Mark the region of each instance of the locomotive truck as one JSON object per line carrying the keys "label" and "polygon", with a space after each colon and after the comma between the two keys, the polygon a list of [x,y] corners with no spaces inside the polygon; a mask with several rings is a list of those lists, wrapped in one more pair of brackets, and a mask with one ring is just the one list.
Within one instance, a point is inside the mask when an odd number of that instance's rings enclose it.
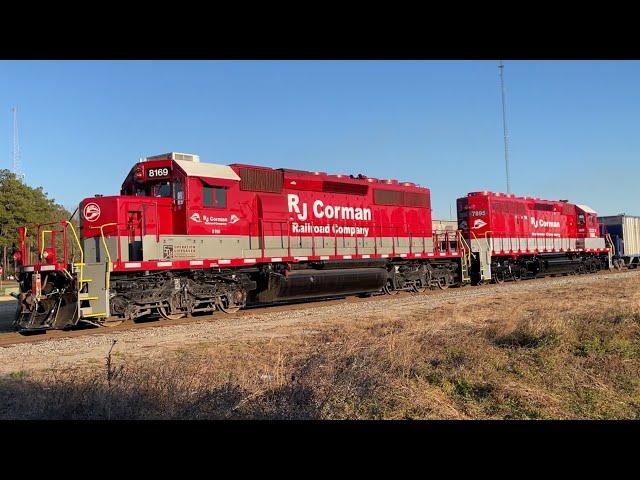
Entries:
{"label": "locomotive truck", "polygon": [[119,195],[87,197],[79,203],[79,229],[70,220],[19,228],[19,247],[15,255],[18,271],[20,308],[14,323],[21,332],[70,328],[82,323],[101,327],[157,315],[170,319],[217,311],[232,313],[246,306],[324,297],[426,290],[557,273],[581,273],[605,267],[611,255],[602,238],[593,234],[596,213],[584,206],[481,192],[458,200],[459,231],[433,229],[429,189],[410,182],[372,178],[362,175],[341,175],[239,164],[223,165],[201,162],[197,155],[173,152],[149,157],[134,165],[124,180]]}

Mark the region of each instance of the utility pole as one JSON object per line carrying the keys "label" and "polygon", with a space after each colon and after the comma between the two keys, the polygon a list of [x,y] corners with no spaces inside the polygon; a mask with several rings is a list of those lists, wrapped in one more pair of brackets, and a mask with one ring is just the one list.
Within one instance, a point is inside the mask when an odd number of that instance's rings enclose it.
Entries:
{"label": "utility pole", "polygon": [[18,179],[22,180],[25,176],[20,173],[20,152],[18,131],[17,116],[17,107],[13,106],[11,110],[13,117],[13,137],[12,160],[12,172],[16,175]]}
{"label": "utility pole", "polygon": [[508,133],[506,119],[505,85],[504,82],[504,65],[501,59],[498,66],[501,85],[502,105],[503,130],[504,142],[504,146],[505,168],[506,172],[507,192],[509,194],[511,193],[510,182],[509,160],[508,149]]}

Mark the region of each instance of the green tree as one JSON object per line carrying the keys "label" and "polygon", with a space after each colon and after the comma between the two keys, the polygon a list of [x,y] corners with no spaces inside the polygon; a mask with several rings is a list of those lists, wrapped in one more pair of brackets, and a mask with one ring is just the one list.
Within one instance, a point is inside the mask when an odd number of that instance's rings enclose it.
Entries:
{"label": "green tree", "polygon": [[[9,256],[18,245],[18,237],[17,228],[20,226],[37,224],[69,219],[70,213],[63,207],[55,203],[41,187],[35,188],[30,187],[18,179],[14,173],[5,169],[0,169],[0,254],[6,270],[7,264],[12,265],[12,261],[7,262],[4,257],[6,251]],[[33,235],[33,229],[30,233]]]}

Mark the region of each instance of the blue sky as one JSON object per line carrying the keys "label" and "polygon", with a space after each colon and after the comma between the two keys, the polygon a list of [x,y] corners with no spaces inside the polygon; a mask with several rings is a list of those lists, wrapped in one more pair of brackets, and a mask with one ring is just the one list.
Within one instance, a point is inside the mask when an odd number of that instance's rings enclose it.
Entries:
{"label": "blue sky", "polygon": [[[434,218],[447,218],[456,198],[477,190],[506,191],[499,79],[496,61],[21,61],[0,61],[0,168],[11,168],[12,129],[10,108],[17,104],[23,169],[28,184],[42,187],[55,199],[72,210],[82,198],[98,193],[116,194],[128,170],[139,158],[174,150],[199,154],[204,162],[243,163],[408,180],[431,188]],[[636,61],[506,61],[507,113],[510,137],[511,183],[513,193],[588,204],[602,214],[640,214],[640,64]]]}

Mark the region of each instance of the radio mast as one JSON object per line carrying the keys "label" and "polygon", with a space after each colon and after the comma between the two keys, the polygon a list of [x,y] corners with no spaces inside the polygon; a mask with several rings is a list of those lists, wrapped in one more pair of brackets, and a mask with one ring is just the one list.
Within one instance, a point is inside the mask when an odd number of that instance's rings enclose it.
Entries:
{"label": "radio mast", "polygon": [[17,107],[13,106],[11,110],[13,117],[13,137],[12,160],[12,172],[16,175],[18,179],[23,180],[25,175],[21,173],[20,168],[20,153],[19,140],[17,118]]}
{"label": "radio mast", "polygon": [[505,85],[504,82],[504,65],[501,59],[498,66],[501,85],[502,109],[503,127],[504,145],[504,149],[505,167],[506,173],[507,193],[510,194],[511,193],[510,182],[509,159],[508,150],[508,133],[506,119]]}

